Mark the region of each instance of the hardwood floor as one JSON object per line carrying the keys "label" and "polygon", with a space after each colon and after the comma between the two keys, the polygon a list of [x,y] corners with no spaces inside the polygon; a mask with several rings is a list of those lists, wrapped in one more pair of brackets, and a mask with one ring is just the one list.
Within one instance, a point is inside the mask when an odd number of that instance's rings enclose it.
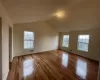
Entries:
{"label": "hardwood floor", "polygon": [[12,64],[11,71],[10,71],[8,76],[8,80],[97,80],[98,70],[98,64],[99,66],[98,62],[84,58],[73,54],[67,54],[69,53],[62,51],[58,50],[56,51],[52,51],[39,53],[31,55],[26,56],[22,56],[14,58]]}

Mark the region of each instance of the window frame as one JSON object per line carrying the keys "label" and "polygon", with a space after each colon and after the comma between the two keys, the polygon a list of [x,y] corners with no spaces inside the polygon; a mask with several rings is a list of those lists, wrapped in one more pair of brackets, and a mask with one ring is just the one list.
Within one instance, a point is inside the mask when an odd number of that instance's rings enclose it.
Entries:
{"label": "window frame", "polygon": [[[78,41],[77,45],[77,49],[78,51],[89,52],[89,47],[90,39],[90,34],[82,34],[78,35],[78,38],[77,43]],[[85,36],[89,36],[88,38],[88,42],[83,42],[81,41],[80,43],[79,39],[79,36]],[[87,50],[83,49],[85,50],[79,48],[79,43],[87,44],[88,46],[87,45],[88,49]],[[83,40],[85,40],[84,38]]]}
{"label": "window frame", "polygon": [[[23,46],[24,50],[34,50],[34,35],[35,35],[33,31],[24,30],[24,36],[23,40],[24,38],[23,42],[24,41],[23,43],[24,45],[23,44],[24,48]],[[25,40],[25,31],[28,32],[32,32],[33,34],[33,40]],[[25,43],[24,42],[26,41],[32,41],[33,43],[33,47],[31,48],[25,48]],[[28,44],[28,43],[27,42],[27,44]]]}
{"label": "window frame", "polygon": [[[65,34],[62,36],[62,47],[69,48],[69,37],[71,36],[69,34]],[[68,36],[68,41],[66,43],[68,43],[68,46],[63,46],[64,43],[64,40],[63,40],[64,39],[64,36]],[[67,45],[67,44],[66,44]]]}

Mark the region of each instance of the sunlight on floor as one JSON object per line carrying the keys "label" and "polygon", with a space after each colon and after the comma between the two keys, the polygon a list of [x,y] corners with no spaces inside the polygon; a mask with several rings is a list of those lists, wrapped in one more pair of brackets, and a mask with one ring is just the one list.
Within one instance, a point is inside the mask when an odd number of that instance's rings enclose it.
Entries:
{"label": "sunlight on floor", "polygon": [[62,65],[65,67],[69,66],[68,65],[68,54],[64,54],[66,53],[62,54]]}
{"label": "sunlight on floor", "polygon": [[33,65],[34,61],[35,60],[31,59],[29,60],[25,60],[23,64],[23,68],[24,72],[23,70],[24,76],[24,77],[27,76],[31,75],[34,71],[34,63]]}
{"label": "sunlight on floor", "polygon": [[87,63],[84,61],[80,59],[77,60],[76,69],[76,74],[83,79],[86,79],[87,71]]}

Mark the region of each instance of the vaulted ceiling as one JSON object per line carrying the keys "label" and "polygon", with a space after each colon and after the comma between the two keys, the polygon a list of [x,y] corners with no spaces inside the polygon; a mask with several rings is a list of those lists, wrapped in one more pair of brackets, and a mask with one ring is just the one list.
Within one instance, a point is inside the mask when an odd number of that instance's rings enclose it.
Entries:
{"label": "vaulted ceiling", "polygon": [[[100,26],[100,0],[2,0],[2,2],[4,6],[12,20],[14,24],[21,23],[26,23],[40,21],[44,21],[53,27],[57,28],[59,31],[63,31],[76,30],[93,28],[98,27]],[[52,15],[54,14],[58,11],[64,11],[65,13],[63,18],[57,18],[59,17]]]}
{"label": "vaulted ceiling", "polygon": [[43,20],[47,20],[51,18],[53,13],[55,13],[55,11],[61,8],[63,9],[66,5],[67,6],[70,0],[2,0],[3,3],[5,8],[9,14],[12,19],[14,23],[22,23],[31,22]]}

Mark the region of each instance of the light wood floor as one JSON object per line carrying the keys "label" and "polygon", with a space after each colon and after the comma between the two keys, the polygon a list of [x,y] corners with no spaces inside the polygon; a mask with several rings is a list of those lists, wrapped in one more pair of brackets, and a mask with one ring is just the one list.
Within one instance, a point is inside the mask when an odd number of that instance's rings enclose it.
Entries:
{"label": "light wood floor", "polygon": [[12,66],[11,71],[10,71],[8,76],[8,80],[97,80],[98,70],[98,62],[84,58],[73,54],[58,50],[56,51],[52,51],[39,53],[31,55],[18,57],[14,58],[13,63],[12,61]]}

